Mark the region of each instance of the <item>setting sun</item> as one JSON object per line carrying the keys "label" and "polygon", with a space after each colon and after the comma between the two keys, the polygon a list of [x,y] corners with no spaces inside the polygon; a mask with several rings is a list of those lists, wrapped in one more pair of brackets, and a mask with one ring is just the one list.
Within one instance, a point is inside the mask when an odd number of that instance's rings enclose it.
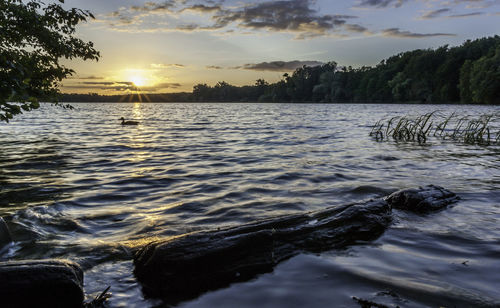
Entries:
{"label": "setting sun", "polygon": [[147,82],[145,78],[141,76],[137,75],[135,75],[130,77],[130,81],[136,86],[138,87],[145,86]]}

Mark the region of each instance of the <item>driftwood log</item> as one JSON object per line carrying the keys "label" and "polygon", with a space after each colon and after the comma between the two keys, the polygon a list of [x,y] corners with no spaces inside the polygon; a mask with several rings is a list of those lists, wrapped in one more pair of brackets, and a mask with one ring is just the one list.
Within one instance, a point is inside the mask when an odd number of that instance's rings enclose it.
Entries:
{"label": "driftwood log", "polygon": [[456,201],[458,197],[453,193],[437,186],[430,185],[416,189],[409,189],[396,192],[385,198],[358,203],[332,207],[321,211],[279,217],[231,228],[191,233],[165,240],[152,242],[138,251],[134,258],[135,274],[146,296],[162,298],[166,303],[174,303],[195,297],[204,292],[226,286],[233,282],[249,280],[259,274],[272,271],[276,264],[302,252],[319,252],[341,247],[361,241],[372,240],[381,235],[391,222],[391,208],[397,208],[418,212],[424,212],[438,209]]}
{"label": "driftwood log", "polygon": [[29,261],[18,261],[0,262],[0,307],[53,307],[70,308],[75,307],[82,308],[84,299],[83,284],[83,272],[79,266],[72,262],[64,260],[33,260]]}

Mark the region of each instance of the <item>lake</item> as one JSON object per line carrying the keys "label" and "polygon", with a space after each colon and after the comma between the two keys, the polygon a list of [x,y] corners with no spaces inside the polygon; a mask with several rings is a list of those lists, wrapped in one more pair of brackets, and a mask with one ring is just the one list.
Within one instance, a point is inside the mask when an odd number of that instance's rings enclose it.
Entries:
{"label": "lake", "polygon": [[[390,228],[376,240],[318,254],[301,254],[278,265],[272,273],[263,274],[252,280],[208,293],[178,305],[185,307],[359,307],[353,296],[393,307],[499,307],[500,300],[500,146],[469,144],[431,138],[424,144],[388,141],[378,142],[369,136],[371,127],[377,120],[395,115],[420,114],[436,110],[444,114],[477,115],[500,112],[500,107],[451,105],[382,105],[206,103],[101,103],[74,104],[75,110],[66,110],[46,104],[39,109],[14,119],[10,124],[0,123],[0,214],[7,222],[15,242],[0,252],[0,259],[68,258],[79,263],[85,269],[85,289],[89,296],[111,286],[110,307],[150,307],[161,303],[153,299],[145,299],[134,276],[131,251],[155,239],[196,231],[238,225],[284,214],[319,210],[330,206],[384,196],[398,189],[430,184],[440,185],[458,194],[462,199],[454,205],[438,212],[422,215],[393,210],[394,220]],[[140,121],[139,126],[120,126],[121,116]]]}

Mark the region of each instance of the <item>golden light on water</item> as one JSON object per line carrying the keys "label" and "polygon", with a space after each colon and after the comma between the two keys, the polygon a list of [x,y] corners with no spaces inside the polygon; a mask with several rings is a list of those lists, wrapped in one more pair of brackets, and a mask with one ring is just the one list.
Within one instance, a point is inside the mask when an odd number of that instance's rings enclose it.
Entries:
{"label": "golden light on water", "polygon": [[140,102],[135,102],[133,106],[133,110],[134,118],[137,119],[142,119],[143,117],[143,115]]}

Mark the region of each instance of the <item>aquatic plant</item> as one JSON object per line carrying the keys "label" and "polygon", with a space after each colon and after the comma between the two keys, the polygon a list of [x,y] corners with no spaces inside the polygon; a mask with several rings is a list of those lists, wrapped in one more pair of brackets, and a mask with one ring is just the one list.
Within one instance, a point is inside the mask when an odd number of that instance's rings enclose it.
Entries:
{"label": "aquatic plant", "polygon": [[108,286],[104,291],[96,296],[92,301],[84,303],[84,308],[102,308],[106,307],[106,301],[111,297],[111,293],[108,293],[108,292],[111,287],[112,286]]}
{"label": "aquatic plant", "polygon": [[392,117],[387,120],[381,119],[374,124],[369,135],[377,141],[389,140],[391,139],[397,142],[416,142],[419,144],[425,144],[430,136],[443,140],[447,139],[468,144],[478,144],[483,145],[500,144],[500,114],[485,114],[478,117],[466,116],[458,116],[455,112],[450,115],[443,115],[438,110],[421,115],[414,116],[410,115]]}

